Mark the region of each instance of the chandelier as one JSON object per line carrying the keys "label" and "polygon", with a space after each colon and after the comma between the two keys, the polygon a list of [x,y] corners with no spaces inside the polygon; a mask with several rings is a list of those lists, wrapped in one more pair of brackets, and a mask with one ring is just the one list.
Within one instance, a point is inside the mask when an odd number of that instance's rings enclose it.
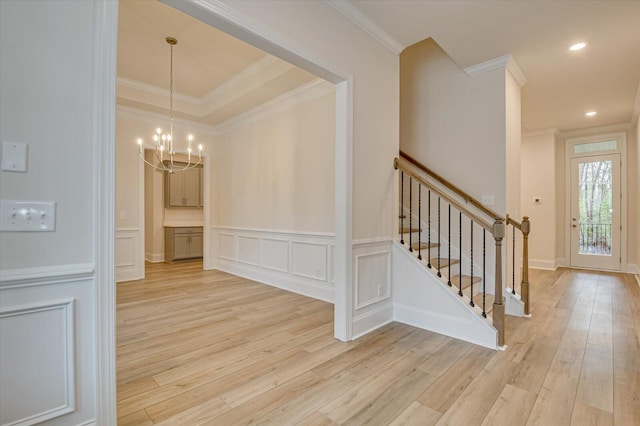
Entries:
{"label": "chandelier", "polygon": [[198,145],[198,157],[197,162],[191,163],[193,135],[189,134],[187,138],[188,142],[187,151],[187,163],[181,162],[174,162],[174,157],[176,153],[173,143],[173,133],[173,47],[177,44],[177,40],[172,37],[167,37],[166,41],[170,46],[170,111],[169,132],[165,134],[162,128],[157,128],[156,132],[152,137],[155,144],[155,155],[159,164],[154,164],[148,161],[144,157],[143,140],[138,138],[137,143],[139,147],[139,156],[144,163],[158,170],[173,173],[192,169],[200,165],[202,158],[203,145]]}

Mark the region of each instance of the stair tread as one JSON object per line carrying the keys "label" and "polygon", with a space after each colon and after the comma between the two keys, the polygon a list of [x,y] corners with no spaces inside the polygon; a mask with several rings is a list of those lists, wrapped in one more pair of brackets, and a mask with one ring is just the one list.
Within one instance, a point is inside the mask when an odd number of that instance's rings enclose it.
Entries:
{"label": "stair tread", "polygon": [[[457,287],[460,283],[460,281],[462,281],[462,288],[464,289],[471,286],[471,276],[467,275],[463,275],[461,280],[459,275],[456,275],[451,277],[451,283]],[[479,276],[474,276],[473,278],[473,282],[474,284],[478,283],[482,281],[482,278],[478,277]]]}
{"label": "stair tread", "polygon": [[[495,298],[493,294],[486,294],[485,303],[485,312],[489,313],[490,312],[492,311]],[[476,304],[481,310],[482,308],[482,293],[477,293],[473,298],[474,304]]]}
{"label": "stair tread", "polygon": [[[429,248],[429,244],[424,242],[419,243],[413,243],[411,247],[414,249],[412,250],[419,250],[417,249],[424,250],[425,250]],[[435,243],[433,241],[430,245],[431,248],[438,247],[439,245],[439,243]]]}
{"label": "stair tread", "polygon": [[413,228],[403,227],[404,228],[399,228],[399,233],[401,234],[418,232],[422,232],[422,230],[417,228]]}
{"label": "stair tread", "polygon": [[[447,266],[458,264],[461,260],[457,259],[440,258],[440,269],[443,269],[449,267]],[[429,260],[432,266],[438,267],[438,258],[434,258]]]}

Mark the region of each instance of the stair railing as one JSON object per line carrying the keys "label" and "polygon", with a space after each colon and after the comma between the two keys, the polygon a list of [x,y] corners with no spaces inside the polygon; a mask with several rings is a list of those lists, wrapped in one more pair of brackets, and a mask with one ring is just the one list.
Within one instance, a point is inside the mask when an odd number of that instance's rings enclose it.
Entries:
{"label": "stair railing", "polygon": [[[445,179],[430,170],[409,156],[401,152],[401,157],[394,160],[394,168],[400,171],[400,208],[401,234],[405,233],[403,204],[405,203],[405,173],[409,179],[408,197],[409,205],[409,251],[418,251],[418,259],[422,260],[422,249],[427,248],[427,268],[436,268],[437,276],[442,278],[441,269],[447,268],[447,285],[451,287],[456,284],[458,296],[463,296],[463,287],[470,287],[470,305],[480,307],[483,317],[487,318],[486,300],[487,296],[486,281],[487,232],[493,237],[495,244],[494,299],[492,314],[492,322],[497,331],[499,347],[505,344],[505,309],[503,293],[503,276],[502,241],[505,237],[506,220]],[[435,243],[437,250],[437,259],[431,258],[432,240],[432,196],[437,197],[436,209],[437,215],[437,242],[445,239],[441,227],[441,221],[447,219],[447,230],[446,239],[448,247],[447,259],[441,259],[441,244]],[[459,261],[457,278],[452,276],[451,241],[452,207],[458,211],[459,245]],[[482,232],[482,277],[474,277],[474,244],[474,227],[479,227]],[[468,226],[470,238],[468,242],[470,252],[470,275],[463,275],[463,228]],[[424,248],[421,239],[423,186],[427,192],[427,244]],[[523,260],[523,279],[521,285],[522,296],[528,315],[528,262]],[[412,228],[413,202],[413,181],[418,184],[418,229]],[[529,224],[526,216],[521,224],[511,219],[509,224],[522,231],[524,239],[528,238]],[[477,279],[482,281],[481,300],[474,302],[474,283]],[[441,218],[441,201],[447,202],[448,206],[445,218]],[[418,232],[418,244],[415,250],[411,235],[414,232]],[[456,196],[448,195],[442,187],[451,190]],[[522,259],[527,259],[528,253],[525,247]],[[400,243],[405,244],[403,235]],[[434,180],[442,186],[435,185]]]}

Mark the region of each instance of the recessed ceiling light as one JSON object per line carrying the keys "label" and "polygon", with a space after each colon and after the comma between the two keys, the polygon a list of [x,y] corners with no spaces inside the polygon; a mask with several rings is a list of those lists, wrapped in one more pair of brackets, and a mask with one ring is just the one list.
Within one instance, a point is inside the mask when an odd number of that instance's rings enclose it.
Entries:
{"label": "recessed ceiling light", "polygon": [[583,49],[586,45],[586,43],[582,42],[575,44],[569,47],[571,48],[568,48],[572,51],[577,51]]}
{"label": "recessed ceiling light", "polygon": [[596,115],[598,113],[595,111],[590,111],[585,113],[585,116],[590,117],[592,117]]}

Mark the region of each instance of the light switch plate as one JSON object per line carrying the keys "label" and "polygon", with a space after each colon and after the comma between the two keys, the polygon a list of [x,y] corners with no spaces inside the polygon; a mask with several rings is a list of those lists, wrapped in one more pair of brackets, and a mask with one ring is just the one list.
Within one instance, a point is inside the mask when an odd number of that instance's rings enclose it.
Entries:
{"label": "light switch plate", "polygon": [[0,231],[11,232],[30,232],[55,231],[56,202],[38,202],[28,201],[0,200]]}
{"label": "light switch plate", "polygon": [[2,171],[19,172],[27,172],[27,149],[28,145],[26,143],[10,142],[4,141],[2,148]]}

